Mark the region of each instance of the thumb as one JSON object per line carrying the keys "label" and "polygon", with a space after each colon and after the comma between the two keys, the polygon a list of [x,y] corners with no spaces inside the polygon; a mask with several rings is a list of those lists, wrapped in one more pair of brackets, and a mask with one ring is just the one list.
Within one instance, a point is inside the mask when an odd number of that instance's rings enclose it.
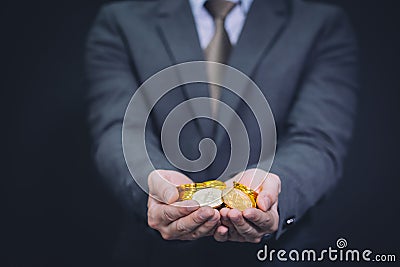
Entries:
{"label": "thumb", "polygon": [[276,175],[271,173],[268,173],[267,177],[263,183],[261,189],[260,193],[259,193],[256,201],[259,208],[260,209],[264,211],[268,211],[278,200],[278,196],[281,190],[281,182],[279,176]]}
{"label": "thumb", "polygon": [[156,170],[152,172],[151,172],[148,178],[149,189],[149,193],[151,197],[155,198],[157,201],[162,202],[168,204],[170,204],[178,200],[179,196],[179,193],[176,187],[176,186],[171,183],[166,179],[163,176],[163,171],[161,170]]}

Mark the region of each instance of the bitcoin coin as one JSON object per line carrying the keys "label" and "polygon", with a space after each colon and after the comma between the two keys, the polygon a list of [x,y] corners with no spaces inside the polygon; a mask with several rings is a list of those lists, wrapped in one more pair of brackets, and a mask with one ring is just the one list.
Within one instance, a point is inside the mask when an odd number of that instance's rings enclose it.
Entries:
{"label": "bitcoin coin", "polygon": [[256,203],[254,198],[250,195],[247,194],[241,190],[236,188],[227,188],[223,190],[222,195],[222,199],[226,206],[233,209],[237,209],[241,211],[243,211],[248,208],[256,207]]}
{"label": "bitcoin coin", "polygon": [[215,188],[206,188],[197,191],[193,194],[192,199],[196,201],[201,205],[199,206],[209,206],[213,208],[216,208],[222,205],[223,203],[221,198],[222,194],[222,190]]}
{"label": "bitcoin coin", "polygon": [[234,188],[238,189],[242,191],[248,195],[250,195],[253,199],[257,199],[258,193],[252,189],[246,186],[235,181],[233,182]]}
{"label": "bitcoin coin", "polygon": [[[216,180],[212,180],[199,183],[195,183],[178,185],[177,187],[179,194],[179,201],[187,200],[191,200],[197,192],[208,189],[216,189],[214,190],[208,190],[197,194],[196,198],[199,198],[199,202],[203,203],[205,206],[219,207],[222,203],[223,204],[221,199],[222,189],[226,189],[226,185],[224,182]],[[212,201],[205,200],[206,196],[212,196],[212,194],[220,196],[214,197]],[[210,202],[208,205],[204,204],[205,202]],[[193,199],[196,200],[198,199]]]}

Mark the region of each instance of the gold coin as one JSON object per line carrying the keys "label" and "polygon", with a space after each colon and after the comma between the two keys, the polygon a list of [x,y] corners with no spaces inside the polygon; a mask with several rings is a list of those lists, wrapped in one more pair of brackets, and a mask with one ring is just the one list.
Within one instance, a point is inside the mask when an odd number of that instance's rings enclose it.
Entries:
{"label": "gold coin", "polygon": [[252,189],[244,185],[234,181],[233,183],[234,187],[235,188],[236,188],[242,191],[248,195],[252,196],[255,199],[257,199],[258,193]]}
{"label": "gold coin", "polygon": [[235,188],[226,188],[225,190],[224,188],[222,195],[222,199],[226,206],[233,209],[237,209],[241,211],[243,211],[248,208],[256,207],[256,203],[254,198],[250,195],[247,195],[246,193],[239,189]]}
{"label": "gold coin", "polygon": [[[210,180],[212,181],[208,181],[200,183],[195,183],[178,185],[177,187],[179,194],[179,201],[187,200],[191,200],[196,192],[210,188],[214,188],[220,190],[220,191],[225,188],[226,188],[226,184],[224,182],[216,180]],[[222,200],[221,199],[221,203],[217,205],[214,202],[212,205],[220,206],[222,204]]]}
{"label": "gold coin", "polygon": [[222,194],[222,190],[215,188],[205,188],[207,189],[203,189],[199,190],[193,194],[192,199],[198,202],[200,206],[209,206],[213,208],[216,208],[222,205],[222,203],[223,203],[221,198]]}
{"label": "gold coin", "polygon": [[194,189],[196,188],[196,184],[194,183],[190,184],[185,184],[179,185],[177,186],[178,190]]}
{"label": "gold coin", "polygon": [[188,200],[192,199],[193,194],[198,190],[190,188],[184,189],[186,188],[181,189],[183,188],[178,188],[179,196],[179,201]]}
{"label": "gold coin", "polygon": [[217,188],[220,189],[224,189],[226,188],[226,184],[224,182],[217,180],[210,180],[212,181],[207,181],[202,183],[207,187]]}

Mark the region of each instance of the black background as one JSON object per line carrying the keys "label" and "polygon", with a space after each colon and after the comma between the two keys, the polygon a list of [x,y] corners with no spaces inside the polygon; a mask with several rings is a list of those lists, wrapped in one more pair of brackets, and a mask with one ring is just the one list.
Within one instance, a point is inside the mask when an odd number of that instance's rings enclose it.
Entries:
{"label": "black background", "polygon": [[[7,266],[61,266],[101,265],[108,261],[112,245],[119,226],[121,211],[96,178],[90,158],[89,140],[85,118],[85,108],[82,67],[84,42],[89,28],[99,7],[107,1],[86,0],[82,1],[31,1],[1,3],[0,11],[2,68],[1,74],[2,148],[1,195],[5,197],[1,214],[2,228],[0,239],[4,246],[0,253],[2,262]],[[343,179],[333,194],[317,208],[322,221],[317,230],[325,247],[332,246],[338,237],[345,237],[352,248],[371,248],[377,253],[396,254],[399,261],[399,226],[400,176],[397,171],[400,164],[398,140],[399,135],[400,89],[399,55],[400,39],[399,1],[395,0],[331,0],[326,2],[342,6],[347,12],[355,28],[360,44],[362,60],[362,89],[354,139],[351,146]]]}

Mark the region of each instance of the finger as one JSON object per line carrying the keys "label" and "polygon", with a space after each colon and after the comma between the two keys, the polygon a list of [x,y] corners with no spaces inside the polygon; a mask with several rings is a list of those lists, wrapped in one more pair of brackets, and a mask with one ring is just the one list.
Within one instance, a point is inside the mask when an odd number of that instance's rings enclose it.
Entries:
{"label": "finger", "polygon": [[248,222],[245,220],[240,211],[236,209],[233,209],[229,211],[228,216],[230,220],[234,226],[239,235],[243,236],[247,241],[249,241],[254,242],[260,235],[256,229]]}
{"label": "finger", "polygon": [[220,220],[222,225],[226,228],[228,229],[227,238],[228,238],[233,235],[236,231],[233,225],[230,221],[228,217],[228,214],[230,209],[226,208],[222,208],[220,211]]}
{"label": "finger", "polygon": [[260,231],[258,232],[266,233],[266,232],[271,226],[273,222],[273,219],[271,214],[258,209],[252,208],[250,208],[243,211],[243,217],[248,221],[254,225]]}
{"label": "finger", "polygon": [[150,206],[154,205],[156,203],[154,199],[150,196],[148,198],[147,207],[150,208]]}
{"label": "finger", "polygon": [[229,231],[227,227],[223,225],[222,225],[218,227],[217,228],[214,234],[214,239],[219,242],[226,242],[228,239],[228,231]]}
{"label": "finger", "polygon": [[266,232],[269,234],[273,233],[277,231],[279,226],[279,219],[278,206],[278,202],[276,202],[271,208],[269,211],[267,211],[268,214],[271,218],[270,222],[271,226],[269,227],[269,231]]}
{"label": "finger", "polygon": [[279,177],[276,175],[269,173],[267,178],[262,185],[260,193],[259,193],[256,201],[257,203],[258,208],[262,210],[262,211],[266,211],[270,209],[278,200],[278,196],[280,192],[281,188],[281,183]]}
{"label": "finger", "polygon": [[228,212],[229,214],[230,209],[226,208],[222,208],[219,212],[219,213],[221,216],[221,223],[222,221],[225,226],[232,226],[232,224],[229,219],[228,216]]}
{"label": "finger", "polygon": [[171,233],[173,233],[179,236],[184,235],[190,233],[196,229],[207,221],[213,217],[214,213],[214,209],[213,209],[209,207],[202,207],[197,210],[184,217],[172,222],[167,228],[166,230]]}
{"label": "finger", "polygon": [[176,186],[171,183],[165,178],[163,178],[162,173],[161,171],[154,171],[148,176],[149,194],[150,196],[161,202],[168,204],[172,203],[178,200],[179,196],[179,193],[176,187]]}
{"label": "finger", "polygon": [[247,241],[239,234],[234,226],[228,216],[230,209],[226,208],[224,208],[220,210],[221,217],[221,221],[222,225],[229,229],[228,230],[227,237],[229,241],[242,242]]}
{"label": "finger", "polygon": [[229,214],[230,209],[226,208],[222,208],[220,211],[221,221],[222,224],[229,228],[235,229],[234,228],[234,227],[232,223],[231,222],[228,217],[228,212]]}
{"label": "finger", "polygon": [[190,237],[193,241],[193,239],[197,239],[201,237],[213,235],[217,227],[220,226],[220,215],[218,211],[216,210],[214,210],[214,214],[209,220],[205,221],[205,223],[201,225],[193,231],[190,233]]}
{"label": "finger", "polygon": [[186,201],[179,202],[172,205],[158,204],[152,211],[151,213],[155,213],[156,217],[160,217],[161,221],[165,223],[162,224],[169,224],[179,219],[189,215],[190,214],[196,210],[200,208],[197,202],[192,200],[188,200]]}

